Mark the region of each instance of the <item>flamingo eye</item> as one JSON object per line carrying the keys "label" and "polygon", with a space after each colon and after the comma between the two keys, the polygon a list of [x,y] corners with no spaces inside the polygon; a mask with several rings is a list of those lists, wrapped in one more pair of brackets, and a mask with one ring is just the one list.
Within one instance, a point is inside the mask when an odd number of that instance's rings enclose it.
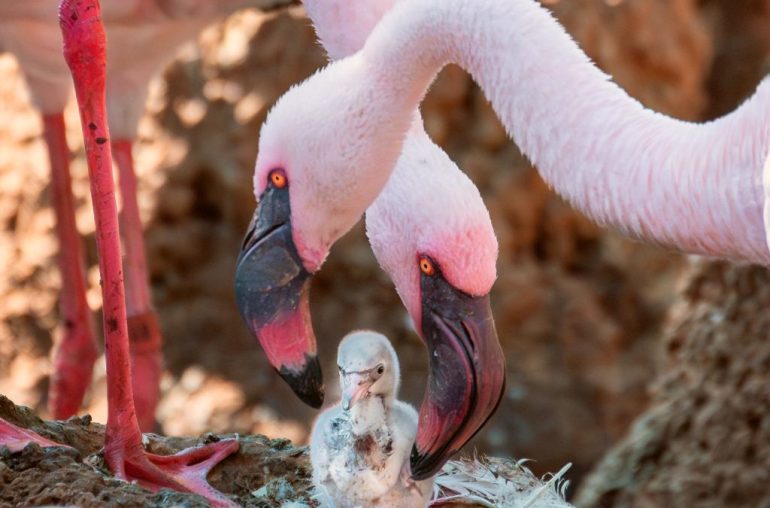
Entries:
{"label": "flamingo eye", "polygon": [[383,366],[382,364],[378,366],[377,371],[378,374],[381,375],[384,373],[384,364]]}
{"label": "flamingo eye", "polygon": [[435,269],[433,263],[429,258],[425,256],[421,256],[419,259],[419,266],[422,273],[429,276],[433,276],[435,273]]}
{"label": "flamingo eye", "polygon": [[276,188],[281,189],[285,187],[288,183],[287,177],[283,171],[284,170],[276,169],[270,172],[268,177],[270,182]]}

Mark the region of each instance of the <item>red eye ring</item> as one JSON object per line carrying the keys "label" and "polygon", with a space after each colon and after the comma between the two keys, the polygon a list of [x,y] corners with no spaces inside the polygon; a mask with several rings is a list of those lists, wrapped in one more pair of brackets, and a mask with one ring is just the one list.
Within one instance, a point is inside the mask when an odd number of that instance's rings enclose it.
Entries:
{"label": "red eye ring", "polygon": [[418,263],[421,272],[428,276],[433,276],[435,273],[435,268],[433,262],[426,256],[420,256]]}
{"label": "red eye ring", "polygon": [[275,169],[269,172],[268,178],[269,182],[276,188],[281,189],[286,187],[288,183],[288,180],[283,170],[279,169]]}

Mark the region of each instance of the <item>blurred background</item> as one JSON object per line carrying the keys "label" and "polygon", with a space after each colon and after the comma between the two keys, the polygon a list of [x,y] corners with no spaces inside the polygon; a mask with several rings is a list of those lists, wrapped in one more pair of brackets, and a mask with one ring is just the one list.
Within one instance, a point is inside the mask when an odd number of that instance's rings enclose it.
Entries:
{"label": "blurred background", "polygon": [[[543,473],[573,462],[569,478],[577,485],[611,447],[625,437],[639,415],[677,410],[664,404],[667,384],[654,381],[677,364],[669,338],[685,327],[698,327],[687,308],[701,297],[691,289],[711,273],[726,284],[765,282],[764,270],[710,264],[626,240],[595,226],[555,196],[508,138],[482,94],[462,70],[445,68],[422,107],[428,131],[480,188],[491,213],[501,247],[493,303],[498,330],[508,361],[508,387],[499,411],[466,450],[535,460],[533,470]],[[169,435],[237,431],[305,441],[314,412],[300,403],[272,370],[238,316],[232,289],[235,258],[254,206],[251,181],[259,130],[272,103],[290,86],[323,65],[326,59],[300,6],[268,15],[246,10],[209,29],[154,81],[135,152],[154,299],[165,338],[166,371],[158,416],[159,430]],[[651,108],[687,120],[706,120],[735,108],[770,70],[770,0],[543,0],[589,55],[627,91]],[[51,347],[56,338],[59,277],[55,262],[57,249],[49,190],[49,170],[39,117],[32,109],[22,77],[12,55],[0,55],[0,392],[45,416]],[[402,398],[419,405],[426,378],[427,357],[387,277],[379,269],[359,225],[337,244],[312,288],[311,305],[331,402],[337,393],[333,362],[339,338],[355,328],[371,328],[387,334],[397,347],[403,366]],[[67,113],[80,230],[86,235],[90,306],[98,314],[101,305],[86,167],[76,110],[73,103]],[[106,419],[106,386],[102,359],[85,409],[99,422]],[[770,470],[770,436],[762,453],[753,452],[758,466]],[[769,405],[760,413],[758,427],[770,433]],[[711,307],[724,304],[716,292]],[[767,378],[758,387],[770,393]],[[680,312],[668,312],[678,301]]]}

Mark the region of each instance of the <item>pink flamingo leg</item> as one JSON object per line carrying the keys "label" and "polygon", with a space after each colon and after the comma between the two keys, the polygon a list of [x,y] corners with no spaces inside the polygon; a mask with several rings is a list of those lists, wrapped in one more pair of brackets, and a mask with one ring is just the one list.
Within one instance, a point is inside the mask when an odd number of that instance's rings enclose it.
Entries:
{"label": "pink flamingo leg", "polygon": [[21,428],[0,418],[0,446],[8,448],[13,453],[20,451],[26,447],[30,443],[36,443],[42,447],[68,447],[65,445],[57,443],[26,429]]}
{"label": "pink flamingo leg", "polygon": [[81,241],[76,225],[69,167],[70,154],[66,141],[63,113],[43,116],[45,139],[48,147],[52,176],[52,193],[57,222],[56,230],[59,242],[59,262],[62,280],[62,287],[60,299],[60,312],[64,325],[63,334],[54,358],[54,369],[49,390],[49,408],[54,418],[65,419],[76,413],[81,406],[85,392],[91,381],[93,365],[97,357],[97,349],[94,341],[92,317],[86,299],[85,277]]}
{"label": "pink flamingo leg", "polygon": [[125,254],[124,258],[128,330],[130,346],[134,399],[140,428],[145,431],[151,431],[155,423],[154,417],[160,394],[159,388],[163,362],[162,351],[162,338],[156,314],[152,309],[142,227],[137,200],[137,182],[135,174],[132,153],[132,142],[128,140],[117,140],[112,143],[113,155],[119,171],[123,206],[120,215],[120,228],[124,240]]}
{"label": "pink flamingo leg", "polygon": [[152,490],[163,487],[197,493],[207,498],[213,506],[235,506],[228,498],[211,487],[206,480],[207,473],[215,464],[238,449],[238,440],[231,439],[184,451],[172,456],[159,456],[146,453],[142,447],[142,438],[136,416],[131,382],[129,344],[121,259],[119,226],[112,173],[108,125],[106,121],[105,86],[106,42],[98,0],[62,0],[59,14],[64,44],[64,56],[72,72],[81,117],[93,199],[96,228],[96,239],[102,285],[103,313],[108,383],[108,418],[105,436],[105,460],[117,477],[127,480],[135,480]]}

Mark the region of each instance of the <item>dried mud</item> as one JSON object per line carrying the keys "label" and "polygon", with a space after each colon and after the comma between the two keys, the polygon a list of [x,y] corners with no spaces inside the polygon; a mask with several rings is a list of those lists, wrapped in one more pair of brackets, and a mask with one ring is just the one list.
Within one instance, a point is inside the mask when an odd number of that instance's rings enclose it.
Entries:
{"label": "dried mud", "polygon": [[[104,426],[91,421],[91,417],[73,418],[65,422],[47,422],[40,419],[27,409],[18,407],[4,397],[0,397],[0,417],[70,447],[42,448],[33,443],[21,451],[11,454],[4,448],[0,457],[0,506],[34,506],[59,505],[92,508],[107,506],[204,507],[209,505],[201,496],[164,490],[154,493],[137,485],[113,478],[100,453],[104,437]],[[248,507],[278,507],[291,500],[312,507],[309,457],[305,447],[295,447],[286,439],[269,439],[263,436],[238,436],[240,450],[215,467],[209,475],[209,482],[240,505]],[[210,435],[199,438],[172,438],[146,434],[148,451],[162,455],[172,454],[186,448],[235,436],[231,435]]]}

